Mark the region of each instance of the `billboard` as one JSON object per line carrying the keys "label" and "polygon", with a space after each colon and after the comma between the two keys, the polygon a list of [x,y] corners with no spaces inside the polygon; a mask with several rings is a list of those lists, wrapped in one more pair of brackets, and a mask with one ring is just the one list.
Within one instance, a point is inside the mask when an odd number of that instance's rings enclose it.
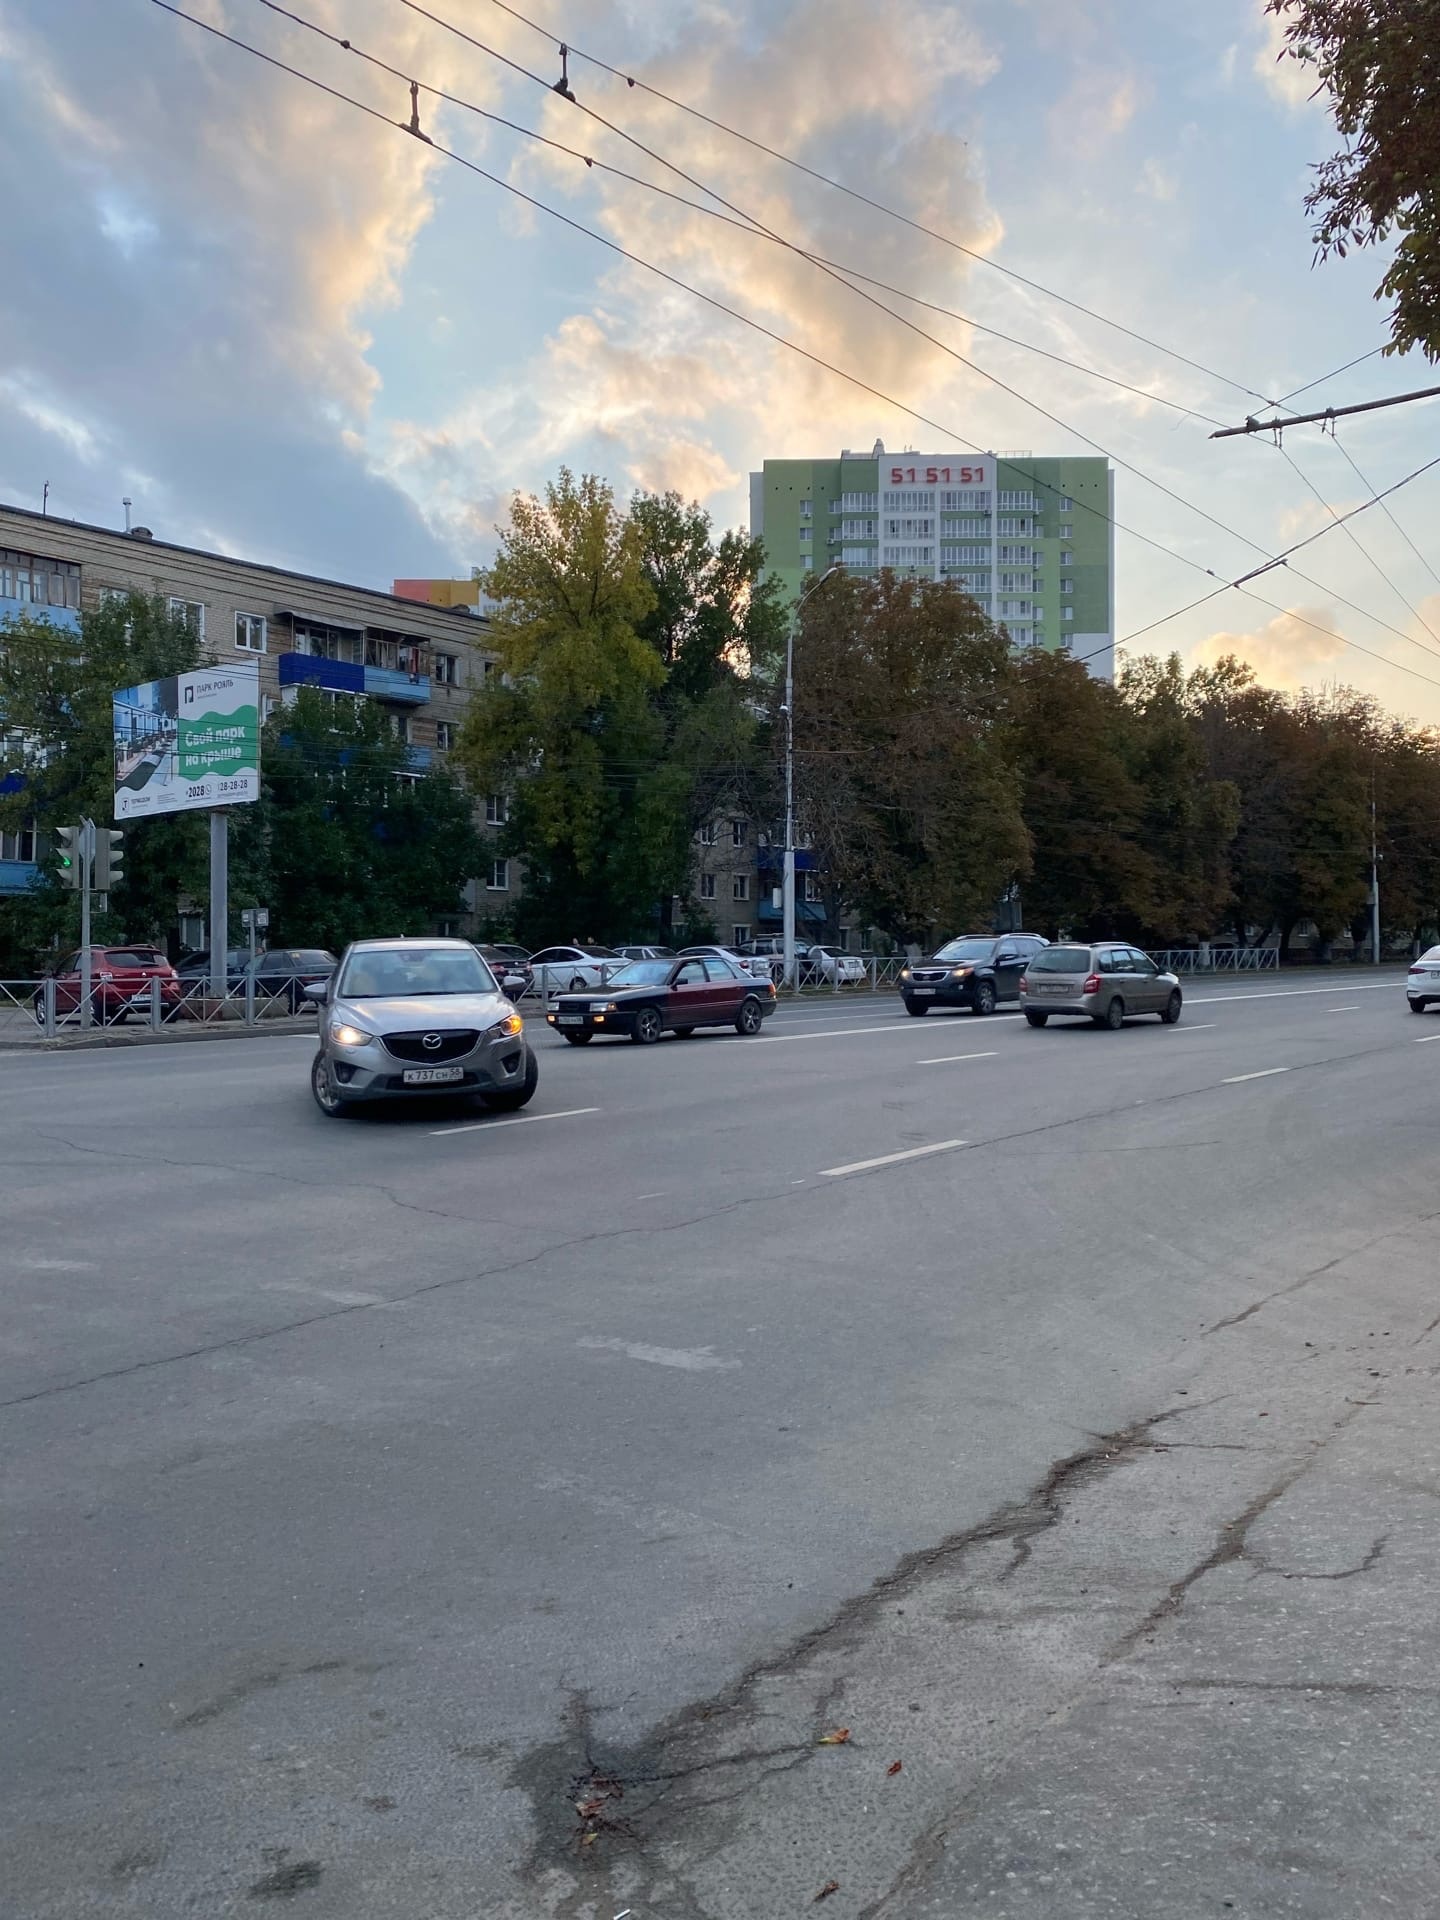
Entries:
{"label": "billboard", "polygon": [[203,669],[115,691],[113,698],[115,761],[115,820],[120,821],[191,809],[221,807],[259,800],[260,725],[258,667]]}

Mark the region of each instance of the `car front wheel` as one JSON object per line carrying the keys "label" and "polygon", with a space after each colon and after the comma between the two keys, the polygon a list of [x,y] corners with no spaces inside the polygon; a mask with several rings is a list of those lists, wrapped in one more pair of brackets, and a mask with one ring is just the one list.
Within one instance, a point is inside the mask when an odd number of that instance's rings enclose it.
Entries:
{"label": "car front wheel", "polygon": [[996,1005],[996,992],[994,984],[989,981],[982,981],[976,986],[974,1005],[975,1014],[986,1016],[994,1013]]}
{"label": "car front wheel", "polygon": [[663,1021],[659,1009],[652,1007],[645,1007],[640,1010],[635,1017],[632,1033],[632,1041],[642,1045],[652,1045],[659,1041],[663,1032]]}
{"label": "car front wheel", "polygon": [[764,1016],[760,1002],[752,996],[748,996],[741,1004],[736,1016],[735,1025],[738,1032],[744,1036],[755,1036],[761,1031]]}
{"label": "car front wheel", "polygon": [[348,1104],[339,1094],[335,1086],[327,1059],[322,1051],[317,1053],[312,1064],[311,1077],[311,1090],[316,1103],[322,1113],[331,1118],[345,1117],[349,1110]]}
{"label": "car front wheel", "polygon": [[486,1107],[493,1111],[515,1111],[523,1107],[531,1100],[538,1086],[538,1065],[535,1055],[527,1047],[523,1081],[520,1085],[485,1094],[483,1100]]}
{"label": "car front wheel", "polygon": [[923,1017],[929,1013],[932,1002],[916,1002],[906,999],[904,1003],[907,1014],[913,1017]]}
{"label": "car front wheel", "polygon": [[1171,994],[1161,1014],[1162,1021],[1166,1024],[1177,1024],[1181,1016],[1182,1004],[1182,996],[1179,989],[1174,989]]}

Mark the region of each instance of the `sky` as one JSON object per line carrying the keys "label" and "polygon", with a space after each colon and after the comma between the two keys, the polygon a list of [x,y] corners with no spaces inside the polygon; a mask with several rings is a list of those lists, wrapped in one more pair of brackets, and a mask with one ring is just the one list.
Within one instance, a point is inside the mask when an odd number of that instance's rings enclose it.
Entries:
{"label": "sky", "polygon": [[[121,525],[123,495],[158,536],[370,585],[484,566],[514,490],[539,490],[562,466],[604,474],[618,493],[675,487],[729,527],[747,518],[747,473],[768,457],[829,457],[843,447],[1108,452],[1117,463],[1117,630],[1138,651],[1178,651],[1191,663],[1239,652],[1270,685],[1356,685],[1396,710],[1440,725],[1440,466],[1339,530],[1331,522],[1434,458],[1434,402],[1286,433],[1283,445],[1208,436],[1304,386],[1298,406],[1338,405],[1440,382],[1423,357],[1376,359],[1322,380],[1388,337],[1375,250],[1317,265],[1303,204],[1310,167],[1335,145],[1334,126],[1255,0],[530,0],[492,1],[285,0],[175,0],[175,5],[372,108],[369,115],[141,0],[0,0],[0,154],[8,242],[0,285],[0,500],[82,520]],[[722,197],[740,220],[903,291],[879,295],[909,326],[774,240],[714,218]],[[559,37],[710,117],[708,123],[571,55],[573,104],[556,93]],[[933,239],[739,140],[738,130],[957,243]],[[1239,590],[1178,610],[1328,526],[1312,547]],[[423,142],[409,136],[411,77],[453,98],[419,97]],[[575,149],[545,148],[475,109]],[[1130,393],[1033,348],[1138,387]]]}

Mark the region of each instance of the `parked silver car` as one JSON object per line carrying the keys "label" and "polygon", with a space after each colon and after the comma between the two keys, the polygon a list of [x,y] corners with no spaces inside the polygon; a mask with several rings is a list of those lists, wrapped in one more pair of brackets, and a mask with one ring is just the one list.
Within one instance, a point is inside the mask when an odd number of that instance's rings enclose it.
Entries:
{"label": "parked silver car", "polygon": [[1104,941],[1086,945],[1070,943],[1051,944],[1032,956],[1019,983],[1021,1004],[1030,1026],[1043,1027],[1052,1015],[1088,1016],[1098,1024],[1116,1031],[1130,1015],[1157,1014],[1165,1024],[1174,1024],[1181,1016],[1182,994],[1178,977],[1157,967],[1141,950],[1120,942]]}
{"label": "parked silver car", "polygon": [[523,1034],[522,1017],[500,991],[492,972],[471,943],[457,939],[408,938],[359,941],[348,947],[331,982],[307,990],[320,1007],[320,1048],[312,1064],[311,1087],[317,1104],[328,1117],[341,1117],[359,1103],[459,1094],[475,1096],[491,1109],[514,1110],[526,1105],[536,1089],[539,1069]]}

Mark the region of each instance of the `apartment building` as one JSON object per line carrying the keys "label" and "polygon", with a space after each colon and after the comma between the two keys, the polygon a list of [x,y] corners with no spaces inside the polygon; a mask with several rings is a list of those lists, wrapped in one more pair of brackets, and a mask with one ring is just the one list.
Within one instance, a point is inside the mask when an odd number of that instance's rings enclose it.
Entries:
{"label": "apartment building", "polygon": [[951,579],[966,588],[988,615],[1005,626],[1016,647],[1040,646],[1082,657],[1096,677],[1111,678],[1114,664],[1114,476],[1104,457],[1038,458],[1030,454],[888,453],[880,440],[866,453],[843,451],[836,459],[768,460],[751,477],[751,534],[764,541],[769,569],[793,598],[832,564],[866,577],[887,568],[907,578]]}
{"label": "apartment building", "polygon": [[[54,518],[0,503],[0,616],[38,614],[78,632],[80,613],[117,594],[159,595],[194,624],[207,658],[215,662],[250,661],[259,669],[263,711],[268,715],[307,685],[338,699],[373,699],[390,715],[416,775],[441,762],[454,744],[471,693],[495,667],[478,607],[430,603],[157,539],[143,526],[127,532]],[[0,894],[27,887],[36,870],[33,832],[0,835]],[[497,911],[512,889],[511,871],[501,863],[474,881],[471,891],[477,914]]]}

